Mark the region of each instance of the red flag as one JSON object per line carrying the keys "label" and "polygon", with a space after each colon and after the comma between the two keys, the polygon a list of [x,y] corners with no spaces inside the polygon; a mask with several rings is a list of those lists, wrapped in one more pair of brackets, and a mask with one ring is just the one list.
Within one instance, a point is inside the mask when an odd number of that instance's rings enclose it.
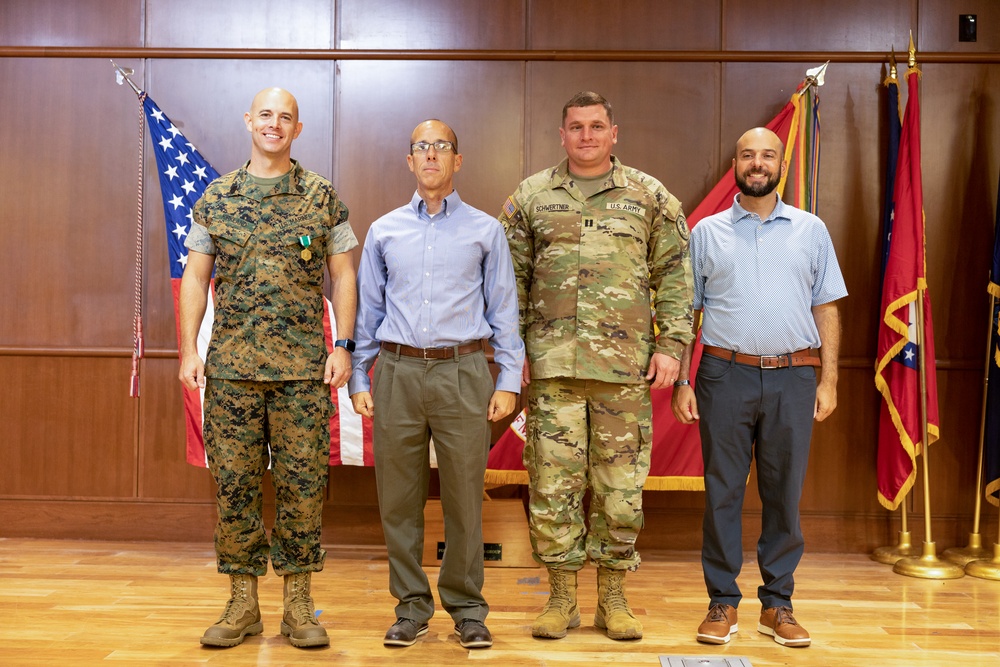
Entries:
{"label": "red flag", "polygon": [[[644,489],[651,490],[704,490],[703,471],[700,437],[697,424],[683,425],[673,417],[671,408],[672,388],[651,391],[653,419],[653,441],[650,470]],[[523,410],[491,450],[487,464],[486,481],[489,485],[528,483],[528,477],[520,459],[525,439],[525,411]],[[688,227],[692,229],[699,220],[729,208],[738,190],[731,167],[704,199],[687,218]],[[789,137],[797,128],[801,85],[791,99],[766,126],[777,134],[785,145],[787,159],[793,147]],[[703,350],[699,341],[695,346],[690,374],[695,375]],[[779,187],[783,189],[783,178]]]}
{"label": "red flag", "polygon": [[[911,68],[907,71],[908,99],[902,128],[893,196],[894,217],[883,287],[875,382],[884,399],[881,411],[877,465],[878,499],[886,508],[895,509],[915,482],[915,458],[920,452],[924,438],[921,422],[921,398],[919,382],[919,367],[922,344],[925,367],[926,393],[927,443],[932,443],[938,438],[939,426],[935,360],[930,298],[926,286],[925,233],[921,178],[918,70]],[[923,331],[918,330],[917,306],[921,293],[924,314]]]}

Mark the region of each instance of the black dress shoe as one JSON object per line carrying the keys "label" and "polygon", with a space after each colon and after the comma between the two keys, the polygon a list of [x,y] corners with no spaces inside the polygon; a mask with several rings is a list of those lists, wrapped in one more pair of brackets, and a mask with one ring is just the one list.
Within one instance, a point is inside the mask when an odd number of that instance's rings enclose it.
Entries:
{"label": "black dress shoe", "polygon": [[428,623],[422,623],[406,618],[398,618],[396,622],[389,628],[384,638],[384,645],[389,646],[409,646],[413,645],[418,637],[428,632]]}
{"label": "black dress shoe", "polygon": [[464,648],[488,648],[492,646],[493,642],[492,637],[490,632],[483,622],[475,619],[466,618],[455,626],[455,633],[460,637],[460,645]]}

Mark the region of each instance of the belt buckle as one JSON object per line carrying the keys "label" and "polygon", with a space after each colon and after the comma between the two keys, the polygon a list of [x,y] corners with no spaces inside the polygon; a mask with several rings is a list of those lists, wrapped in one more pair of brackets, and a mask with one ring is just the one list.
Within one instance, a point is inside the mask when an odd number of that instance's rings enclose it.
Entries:
{"label": "belt buckle", "polygon": [[[781,363],[782,355],[761,355],[759,358],[759,369],[770,370],[782,368]],[[771,359],[775,360],[773,365],[765,365],[765,359]]]}
{"label": "belt buckle", "polygon": [[422,360],[432,360],[436,358],[433,356],[428,356],[430,352],[433,352],[432,348],[421,348],[421,352]]}

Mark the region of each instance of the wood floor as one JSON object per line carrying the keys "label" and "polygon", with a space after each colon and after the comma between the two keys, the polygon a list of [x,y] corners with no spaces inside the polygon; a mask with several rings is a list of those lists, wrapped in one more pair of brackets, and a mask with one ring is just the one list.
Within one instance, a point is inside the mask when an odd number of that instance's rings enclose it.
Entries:
{"label": "wood floor", "polygon": [[[627,578],[628,598],[646,628],[642,641],[614,642],[592,627],[596,595],[595,570],[590,566],[581,575],[583,626],[562,640],[537,640],[530,637],[529,624],[546,599],[546,581],[542,569],[487,568],[485,593],[492,606],[488,622],[496,640],[492,649],[469,651],[458,646],[450,618],[440,610],[430,623],[430,632],[411,648],[384,649],[380,638],[393,620],[393,600],[387,590],[387,562],[376,553],[331,549],[324,571],[313,578],[313,594],[332,643],[328,649],[295,650],[280,636],[281,582],[274,574],[260,580],[264,633],[232,649],[210,649],[199,646],[200,633],[217,618],[228,596],[227,579],[217,574],[211,544],[121,543],[0,539],[0,665],[336,665],[547,665],[563,667],[604,664],[623,667],[660,665],[660,656],[704,656],[745,657],[754,667],[789,665],[822,667],[1000,665],[1000,582],[971,578],[937,581],[903,577],[862,555],[806,554],[797,574],[796,617],[813,634],[811,648],[787,650],[756,631],[756,566],[749,561],[740,580],[746,597],[740,609],[740,634],[726,647],[707,647],[693,641],[707,603],[696,553],[647,554],[641,569]],[[433,582],[437,569],[428,568]]]}

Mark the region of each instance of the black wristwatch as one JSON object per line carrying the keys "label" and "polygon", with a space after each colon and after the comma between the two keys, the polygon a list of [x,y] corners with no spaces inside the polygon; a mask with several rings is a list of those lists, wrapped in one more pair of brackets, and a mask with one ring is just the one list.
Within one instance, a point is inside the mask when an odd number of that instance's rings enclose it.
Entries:
{"label": "black wristwatch", "polygon": [[355,351],[356,345],[355,341],[351,339],[347,338],[348,339],[342,339],[336,340],[334,346],[337,347],[342,347],[346,349],[349,353],[353,353]]}

